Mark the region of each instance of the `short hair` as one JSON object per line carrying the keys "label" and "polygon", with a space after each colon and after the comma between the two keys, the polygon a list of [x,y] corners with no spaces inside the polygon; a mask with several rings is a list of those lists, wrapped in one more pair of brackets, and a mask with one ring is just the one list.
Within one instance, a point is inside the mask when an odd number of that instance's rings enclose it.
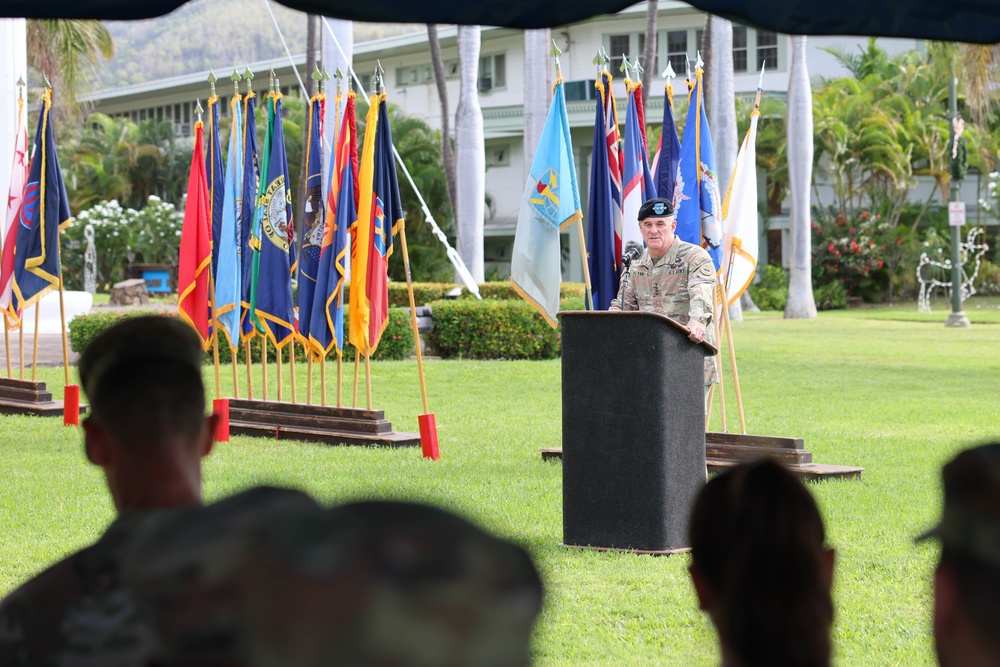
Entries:
{"label": "short hair", "polygon": [[959,604],[965,616],[981,640],[988,643],[995,652],[1000,652],[1000,636],[996,632],[998,620],[1000,616],[1000,568],[968,554],[945,545],[942,549],[939,566],[950,572],[955,578],[958,591]]}
{"label": "short hair", "polygon": [[714,617],[721,642],[736,654],[743,667],[778,665],[820,667],[829,666],[831,646],[829,636],[833,618],[833,603],[825,568],[825,531],[817,505],[803,484],[777,463],[768,459],[740,465],[711,479],[697,497],[689,526],[693,566],[704,576],[715,602]]}
{"label": "short hair", "polygon": [[91,418],[126,440],[140,438],[156,442],[169,433],[193,438],[202,428],[205,405],[204,387],[201,375],[201,362],[204,355],[199,339],[189,326],[176,318],[165,316],[143,316],[127,319],[95,337],[80,356],[79,371],[82,385],[89,401]]}

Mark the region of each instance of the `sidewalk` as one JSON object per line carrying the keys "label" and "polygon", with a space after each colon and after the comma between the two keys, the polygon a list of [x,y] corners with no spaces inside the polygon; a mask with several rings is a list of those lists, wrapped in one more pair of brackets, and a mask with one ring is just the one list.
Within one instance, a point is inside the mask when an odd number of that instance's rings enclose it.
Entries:
{"label": "sidewalk", "polygon": [[[61,366],[63,362],[63,353],[61,337],[58,333],[43,333],[38,336],[38,366]],[[176,304],[154,303],[138,306],[112,306],[107,304],[94,306],[89,313],[132,311],[137,310],[149,310],[169,312],[176,311]],[[15,330],[9,332],[11,363],[15,375],[20,367],[19,331]],[[25,332],[24,337],[24,360],[26,369],[32,367],[34,336],[31,332]],[[80,356],[72,350],[67,342],[69,364],[75,364]],[[3,357],[0,361],[0,374],[6,375],[6,347],[4,347]]]}

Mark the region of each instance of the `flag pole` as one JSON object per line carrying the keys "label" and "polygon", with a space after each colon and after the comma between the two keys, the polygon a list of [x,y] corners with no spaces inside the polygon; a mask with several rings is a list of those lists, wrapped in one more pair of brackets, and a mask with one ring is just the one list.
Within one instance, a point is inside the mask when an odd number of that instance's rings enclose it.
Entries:
{"label": "flag pole", "polygon": [[728,292],[724,281],[720,281],[720,288],[722,293],[723,303],[723,317],[726,333],[729,354],[740,423],[741,431],[745,436],[747,432],[736,358],[735,349],[732,333],[731,321],[729,313],[728,300]]}
{"label": "flag pole", "polygon": [[291,386],[291,402],[296,403],[296,388],[295,365],[296,350],[295,349],[295,339],[293,335],[290,345],[290,353],[289,370]]}
{"label": "flag pole", "polygon": [[6,358],[7,377],[12,378],[12,364],[10,343],[9,334],[9,324],[5,313],[2,315],[4,323],[4,334]]}
{"label": "flag pole", "polygon": [[[725,402],[725,396],[724,381],[721,364],[716,364],[719,380],[719,403],[722,433],[728,432]],[[721,318],[715,318],[716,336],[716,340],[721,342],[722,338],[723,328],[722,320],[726,317]],[[717,286],[716,293],[721,294],[719,287],[721,281],[717,281]],[[724,309],[726,304],[723,304]]]}
{"label": "flag pole", "polygon": [[359,385],[360,355],[360,351],[356,349],[354,371],[354,381],[353,394],[352,407],[357,407],[357,400]]}
{"label": "flag pole", "polygon": [[24,321],[22,316],[20,323],[19,330],[19,379],[24,381],[24,368],[25,364],[24,359]]}
{"label": "flag pole", "polygon": [[215,381],[215,398],[222,398],[221,386],[220,365],[218,347],[218,334],[217,303],[214,278],[211,266],[208,266],[209,276],[209,291],[212,296],[212,341]]}
{"label": "flag pole", "polygon": [[32,381],[36,381],[37,375],[38,338],[38,332],[39,326],[41,297],[34,304],[35,313],[33,337],[32,373]]}
{"label": "flag pole", "polygon": [[307,404],[311,405],[313,401],[312,397],[313,381],[313,355],[310,355],[308,349],[306,351],[308,373],[307,388]]}
{"label": "flag pole", "polygon": [[371,373],[370,360],[370,350],[366,339],[365,346],[366,348],[364,357],[365,361],[366,390],[367,408],[369,410],[373,410]]}
{"label": "flag pole", "polygon": [[277,382],[277,401],[281,402],[282,400],[283,381],[282,372],[282,364],[283,350],[276,345],[276,355],[275,353],[276,360]]}
{"label": "flag pole", "polygon": [[252,364],[251,353],[251,345],[250,340],[249,336],[244,342],[244,346],[246,365],[247,384],[248,394],[248,398],[252,400],[253,398]]}
{"label": "flag pole", "polygon": [[266,336],[262,336],[262,370],[263,400],[268,400],[267,366],[268,366],[267,357],[267,340]]}
{"label": "flag pole", "polygon": [[337,396],[336,401],[337,407],[342,407],[342,373],[343,365],[342,354],[338,354],[337,363]]}

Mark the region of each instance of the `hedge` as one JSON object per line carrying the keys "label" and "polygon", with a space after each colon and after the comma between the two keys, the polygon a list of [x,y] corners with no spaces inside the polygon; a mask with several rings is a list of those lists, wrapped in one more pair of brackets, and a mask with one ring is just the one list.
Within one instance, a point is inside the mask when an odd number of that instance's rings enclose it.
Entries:
{"label": "hedge", "polygon": [[[93,338],[115,325],[129,318],[150,315],[156,315],[168,317],[179,317],[176,312],[146,310],[124,311],[96,313],[77,316],[72,319],[69,325],[69,338],[71,347],[74,352],[81,353]],[[414,351],[413,336],[409,316],[406,311],[396,308],[389,308],[389,320],[379,345],[372,360],[398,360],[407,359]],[[223,334],[220,338],[219,353],[220,363],[231,363],[231,351]],[[251,342],[251,360],[257,362],[261,361],[261,337],[255,337]],[[353,359],[355,351],[349,343],[344,350],[345,357]],[[290,360],[290,345],[283,347],[283,360]],[[300,345],[296,345],[297,359],[305,359],[304,351]],[[214,359],[213,351],[209,350],[206,354],[205,363],[213,363]],[[275,352],[272,345],[268,347],[268,359],[273,361]],[[328,358],[336,359],[336,352],[331,352]],[[245,360],[241,349],[240,361]],[[345,335],[348,329],[345,321]]]}
{"label": "hedge", "polygon": [[[435,301],[447,299],[449,293],[457,287],[461,289],[460,298],[474,298],[463,285],[448,283],[415,282],[413,285],[415,305],[419,306],[429,304]],[[523,298],[515,292],[510,281],[504,281],[479,283],[480,294],[484,299],[519,300]],[[389,282],[388,287],[389,306],[409,308],[409,300],[406,282]],[[578,297],[583,298],[585,290],[584,284],[564,282],[560,288],[560,299]],[[349,303],[349,289],[345,286],[344,301]]]}
{"label": "hedge", "polygon": [[531,305],[520,298],[516,301],[489,299],[482,301],[464,299],[439,301],[432,304],[434,328],[429,337],[432,345],[443,358],[493,359],[551,359],[560,354],[560,334],[558,329],[552,329]]}

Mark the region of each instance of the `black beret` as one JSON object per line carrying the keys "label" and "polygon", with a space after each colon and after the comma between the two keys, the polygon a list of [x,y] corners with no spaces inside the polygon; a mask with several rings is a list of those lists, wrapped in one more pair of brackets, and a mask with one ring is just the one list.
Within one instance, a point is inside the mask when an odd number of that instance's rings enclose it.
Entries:
{"label": "black beret", "polygon": [[641,221],[651,216],[662,217],[668,217],[673,215],[674,210],[670,201],[663,198],[652,198],[643,203],[638,212],[637,220]]}

